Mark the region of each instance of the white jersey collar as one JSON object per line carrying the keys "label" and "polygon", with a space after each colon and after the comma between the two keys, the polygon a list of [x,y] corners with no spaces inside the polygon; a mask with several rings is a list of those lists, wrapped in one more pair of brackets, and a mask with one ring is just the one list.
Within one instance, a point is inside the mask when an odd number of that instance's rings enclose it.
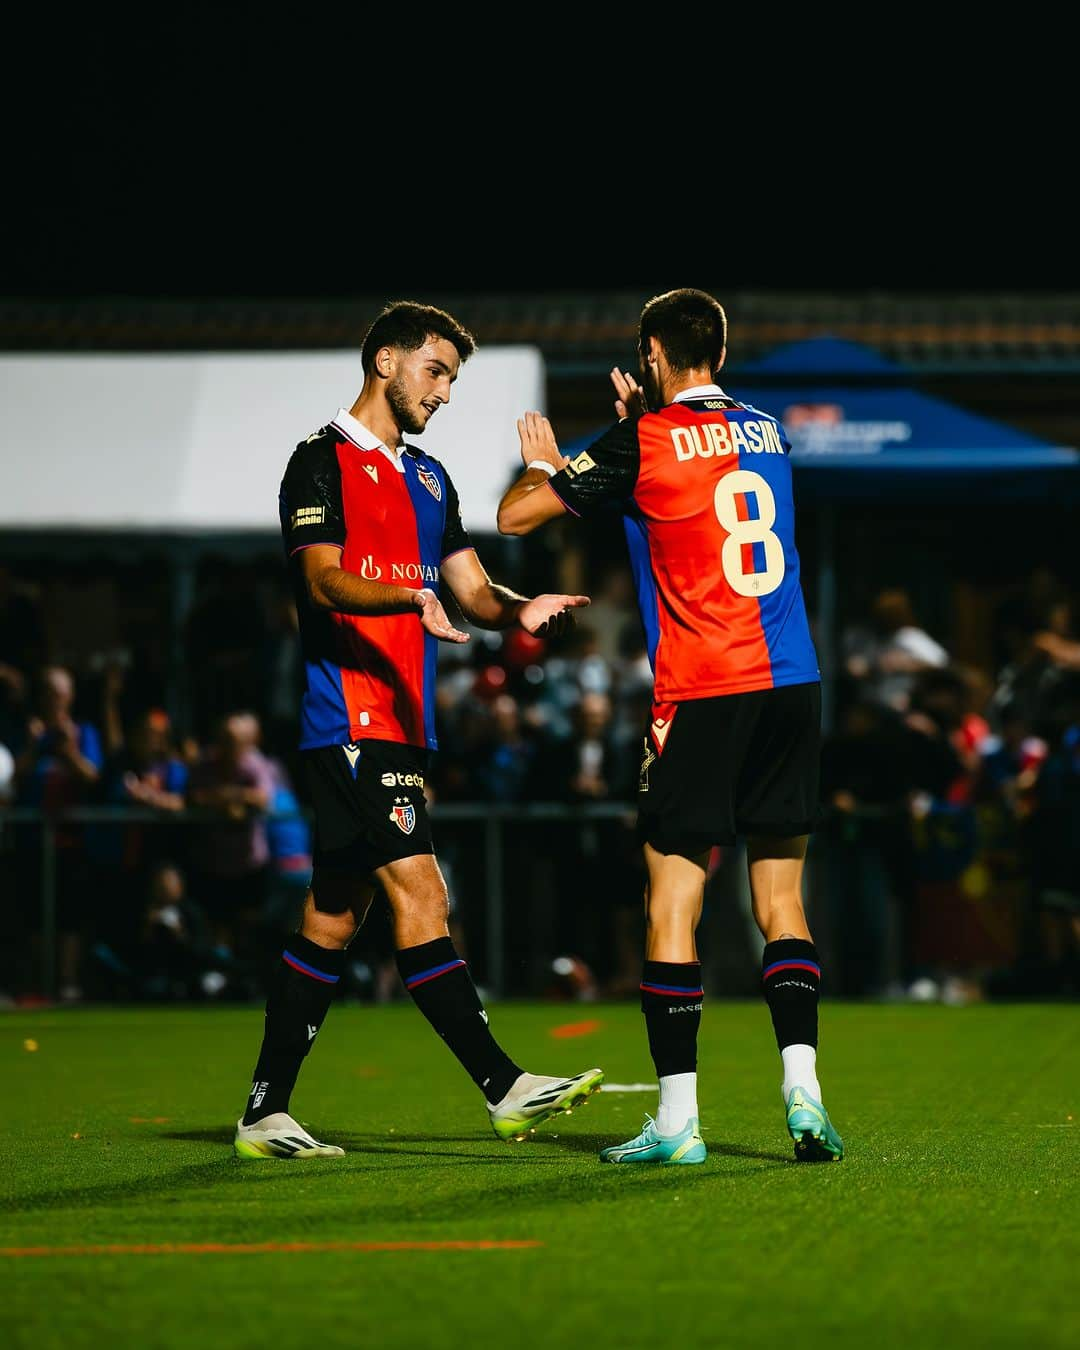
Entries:
{"label": "white jersey collar", "polygon": [[695,386],[679,392],[672,401],[676,402],[692,400],[708,397],[728,397],[722,389],[716,384]]}
{"label": "white jersey collar", "polygon": [[358,448],[365,451],[378,451],[385,455],[399,472],[405,473],[401,455],[392,450],[346,409],[340,407],[331,424],[340,431]]}

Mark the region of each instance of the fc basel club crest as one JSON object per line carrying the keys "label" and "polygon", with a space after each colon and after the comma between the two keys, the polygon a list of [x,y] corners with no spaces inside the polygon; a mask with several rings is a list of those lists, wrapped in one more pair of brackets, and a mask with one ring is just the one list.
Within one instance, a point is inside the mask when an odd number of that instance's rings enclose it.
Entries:
{"label": "fc basel club crest", "polygon": [[421,468],[417,469],[418,478],[438,502],[442,500],[442,486],[437,476],[434,472]]}
{"label": "fc basel club crest", "polygon": [[401,804],[401,799],[397,799],[388,818],[395,823],[404,834],[411,834],[415,825],[416,815],[414,806],[406,800],[405,804]]}

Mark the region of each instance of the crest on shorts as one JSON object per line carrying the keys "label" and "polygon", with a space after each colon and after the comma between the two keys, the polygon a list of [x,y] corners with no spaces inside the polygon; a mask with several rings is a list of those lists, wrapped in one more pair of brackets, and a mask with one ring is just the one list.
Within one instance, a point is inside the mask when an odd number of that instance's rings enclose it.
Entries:
{"label": "crest on shorts", "polygon": [[399,797],[396,801],[388,819],[395,823],[404,834],[409,834],[413,831],[416,821],[416,815],[414,806],[406,800],[403,805]]}
{"label": "crest on shorts", "polygon": [[437,476],[434,472],[421,468],[417,468],[417,474],[419,479],[437,501],[442,501],[442,487]]}

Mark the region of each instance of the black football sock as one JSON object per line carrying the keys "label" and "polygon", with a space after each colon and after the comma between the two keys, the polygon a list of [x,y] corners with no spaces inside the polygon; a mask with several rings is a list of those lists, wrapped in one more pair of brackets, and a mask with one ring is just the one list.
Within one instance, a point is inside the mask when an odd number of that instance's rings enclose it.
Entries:
{"label": "black football sock", "polygon": [[464,961],[458,955],[449,936],[400,950],[395,958],[401,977],[417,1006],[458,1059],[491,1104],[500,1102],[522,1071],[504,1052],[492,1036],[485,1013]]}
{"label": "black football sock", "polygon": [[812,942],[790,937],[767,943],[763,953],[763,993],[770,1010],[778,1047],[782,1053],[790,1045],[805,1045],[817,1048],[818,1039],[818,1012],[820,969],[816,950]]}
{"label": "black football sock", "polygon": [[273,977],[266,1007],[264,1037],[243,1122],[248,1125],[270,1114],[288,1111],[290,1097],[303,1060],[308,1053],[333,999],[344,967],[345,952],[322,947],[297,933],[287,941],[280,964]]}
{"label": "black football sock", "polygon": [[658,1078],[685,1073],[695,1073],[697,1064],[697,1037],[701,1019],[703,993],[700,962],[674,963],[645,960],[640,988],[642,1011],[645,1017],[650,1049]]}

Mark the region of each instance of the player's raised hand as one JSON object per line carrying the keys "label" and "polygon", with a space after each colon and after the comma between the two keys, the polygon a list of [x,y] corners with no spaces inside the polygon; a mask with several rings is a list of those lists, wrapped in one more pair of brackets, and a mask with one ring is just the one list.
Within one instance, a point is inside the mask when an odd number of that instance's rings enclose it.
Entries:
{"label": "player's raised hand", "polygon": [[424,588],[416,593],[421,625],[426,631],[440,640],[460,644],[470,641],[470,635],[456,628],[450,622],[441,603],[435,593],[428,588]]}
{"label": "player's raised hand", "polygon": [[616,395],[615,410],[620,420],[630,416],[640,416],[647,411],[644,393],[633,376],[628,372],[623,372],[617,366],[609,373]]}
{"label": "player's raised hand", "polygon": [[544,594],[526,601],[518,612],[518,623],[529,633],[536,636],[558,636],[574,625],[573,609],[590,605],[591,599],[586,596]]}
{"label": "player's raised hand", "polygon": [[522,462],[527,467],[531,462],[539,460],[549,464],[557,471],[564,467],[569,461],[559,450],[555,436],[549,420],[539,412],[528,411],[517,422]]}

